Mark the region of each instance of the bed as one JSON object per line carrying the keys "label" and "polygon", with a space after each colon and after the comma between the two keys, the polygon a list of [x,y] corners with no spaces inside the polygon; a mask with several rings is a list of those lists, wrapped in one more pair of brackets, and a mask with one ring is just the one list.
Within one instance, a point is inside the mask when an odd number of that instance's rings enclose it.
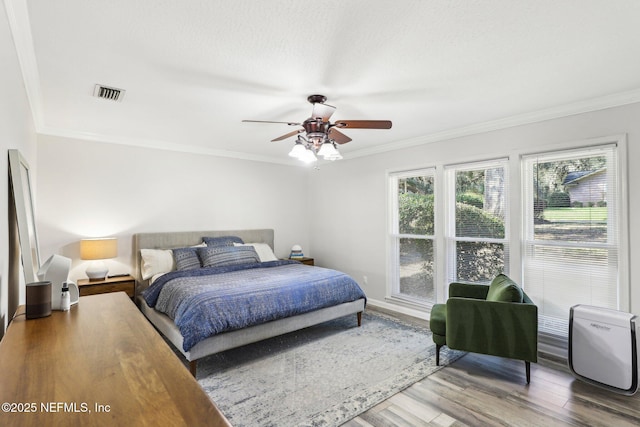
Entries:
{"label": "bed", "polygon": [[[188,271],[175,271],[162,275],[151,284],[149,265],[143,263],[143,252],[147,261],[151,252],[179,248],[194,248],[174,254],[197,251],[201,260],[204,254],[218,257],[220,252],[203,245],[203,237],[208,237],[216,241],[230,235],[240,239],[227,245],[243,246],[239,241],[254,244],[253,248],[258,252],[266,244],[273,251],[274,233],[272,229],[251,230],[219,230],[184,232],[142,233],[133,235],[134,271],[136,282],[136,302],[144,315],[188,361],[191,373],[196,376],[197,361],[206,356],[304,328],[340,317],[356,314],[357,325],[361,326],[361,315],[365,308],[366,298],[356,283],[346,275],[337,271],[307,266],[292,261],[274,260],[247,265],[206,266]],[[226,286],[234,279],[250,283],[260,294],[260,301],[268,301],[270,297],[276,306],[284,299],[282,295],[263,298],[263,282],[277,282],[281,276],[290,281],[299,281],[306,276],[316,280],[316,274],[322,276],[338,276],[340,292],[344,286],[350,292],[345,303],[337,297],[332,297],[327,306],[314,307],[316,295],[301,297],[296,293],[297,300],[311,301],[312,305],[306,306],[302,309],[284,309],[278,314],[258,313],[251,322],[259,321],[260,323],[243,326],[246,320],[221,320],[219,316],[196,311],[197,302],[181,303],[173,302],[164,294],[184,293],[185,301],[196,301],[189,299],[203,287],[210,277],[216,277],[216,281],[224,282],[224,286],[215,286],[214,292],[225,286],[237,290],[240,285]],[[212,331],[201,332],[198,327],[184,327],[185,319],[197,320],[213,329],[213,335],[203,338]],[[211,306],[210,302],[214,298],[208,297],[204,305],[219,312],[229,312],[228,307]],[[241,247],[236,250],[251,256],[257,252]],[[319,283],[333,294],[334,290],[324,283],[324,277]],[[217,330],[221,322],[225,326],[230,325],[231,330]],[[252,308],[263,305],[269,310],[269,304],[249,304]],[[155,304],[169,313],[168,315],[154,308]],[[232,298],[241,299],[240,292],[236,292]],[[356,296],[358,292],[349,281],[353,282],[362,295]],[[215,301],[222,301],[231,298],[226,296]],[[176,325],[172,317],[176,318],[181,327]],[[180,259],[183,267],[187,261]]]}

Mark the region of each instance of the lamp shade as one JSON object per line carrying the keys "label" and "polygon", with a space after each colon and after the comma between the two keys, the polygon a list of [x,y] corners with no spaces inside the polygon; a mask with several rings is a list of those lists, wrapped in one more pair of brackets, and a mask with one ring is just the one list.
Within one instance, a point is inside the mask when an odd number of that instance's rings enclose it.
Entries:
{"label": "lamp shade", "polygon": [[117,255],[117,238],[99,238],[97,239],[82,239],[80,242],[80,257],[84,260],[99,260],[111,258],[115,258]]}
{"label": "lamp shade", "polygon": [[289,153],[289,156],[300,159],[305,154],[306,148],[301,143],[297,142],[296,143],[292,149]]}
{"label": "lamp shade", "polygon": [[325,142],[320,148],[318,152],[318,155],[320,155],[326,158],[335,156],[339,153],[338,152],[331,142]]}
{"label": "lamp shade", "polygon": [[316,161],[317,159],[315,155],[311,149],[306,149],[302,156],[298,158],[305,163],[311,163]]}

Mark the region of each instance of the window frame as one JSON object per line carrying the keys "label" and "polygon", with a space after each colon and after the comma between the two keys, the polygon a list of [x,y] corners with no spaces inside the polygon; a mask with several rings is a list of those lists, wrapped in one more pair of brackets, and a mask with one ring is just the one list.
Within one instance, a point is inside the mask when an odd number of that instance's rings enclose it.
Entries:
{"label": "window frame", "polygon": [[[511,249],[512,243],[511,238],[511,202],[513,186],[511,184],[511,163],[509,157],[496,157],[496,158],[477,161],[473,161],[444,165],[444,170],[445,226],[444,232],[445,248],[445,270],[446,288],[451,282],[462,281],[457,276],[457,242],[465,242],[497,243],[504,245],[504,273],[509,275],[511,271]],[[505,199],[504,210],[505,214],[504,223],[505,234],[503,238],[469,237],[456,237],[456,171],[473,171],[490,169],[498,167],[504,167],[504,195]],[[487,283],[485,282],[472,282],[476,283]]]}
{"label": "window frame", "polygon": [[[508,172],[504,175],[510,179],[510,187],[507,193],[509,198],[509,206],[506,210],[509,219],[506,228],[510,242],[508,267],[511,277],[517,282],[523,284],[525,293],[523,257],[524,259],[525,221],[518,220],[524,216],[526,201],[522,193],[526,177],[522,165],[521,157],[542,153],[571,150],[580,150],[599,145],[610,144],[617,144],[618,194],[619,203],[617,211],[618,216],[619,250],[618,269],[620,309],[629,312],[631,304],[630,283],[630,265],[628,177],[628,143],[626,134],[614,134],[600,137],[547,142],[531,140],[527,147],[522,146],[499,151],[493,150],[490,159],[508,159]],[[436,298],[437,303],[444,303],[448,297],[447,246],[443,225],[447,222],[449,208],[446,201],[448,181],[445,177],[444,167],[464,164],[483,163],[482,155],[472,155],[457,163],[436,161],[431,163],[425,162],[418,166],[386,171],[387,198],[387,252],[386,291],[385,300],[392,303],[389,307],[419,316],[430,309],[431,304],[421,305],[412,304],[391,297],[391,289],[394,254],[392,250],[391,231],[392,212],[390,175],[405,172],[424,170],[435,170],[434,220],[435,226],[434,255],[435,269],[434,274]],[[561,337],[540,333],[539,346],[540,351],[566,358],[567,339]]]}
{"label": "window frame", "polygon": [[[437,237],[438,233],[438,182],[437,167],[428,167],[416,168],[387,172],[387,179],[389,203],[389,216],[387,236],[389,248],[388,253],[389,274],[387,284],[386,298],[393,301],[420,308],[428,308],[438,301],[439,295],[438,277],[437,273],[438,265]],[[399,221],[398,184],[401,179],[419,176],[432,176],[434,183],[434,233],[430,235],[401,234],[399,228]],[[404,238],[431,240],[433,245],[434,286],[434,294],[433,301],[402,294],[400,290],[400,272],[399,253],[400,241]]]}
{"label": "window frame", "polygon": [[[618,310],[625,311],[630,311],[629,250],[628,223],[629,219],[628,204],[627,145],[627,136],[623,134],[586,140],[563,144],[555,144],[542,150],[522,153],[519,160],[521,173],[522,211],[521,236],[520,240],[521,250],[521,282],[526,292],[527,285],[525,281],[526,257],[527,245],[532,244],[536,241],[532,226],[533,202],[527,193],[530,168],[524,162],[535,156],[555,157],[559,159],[570,158],[572,151],[577,156],[609,146],[616,146],[615,161],[616,172],[615,179],[617,186],[615,198],[616,205],[614,215],[617,231],[615,238],[617,251],[617,294]],[[568,329],[566,334],[557,334],[549,330],[539,330],[541,349],[557,355],[557,347],[566,348],[568,341]],[[595,248],[609,246],[610,236],[607,243],[593,243],[587,246]],[[567,246],[576,246],[573,242]],[[567,312],[567,324],[569,315]]]}

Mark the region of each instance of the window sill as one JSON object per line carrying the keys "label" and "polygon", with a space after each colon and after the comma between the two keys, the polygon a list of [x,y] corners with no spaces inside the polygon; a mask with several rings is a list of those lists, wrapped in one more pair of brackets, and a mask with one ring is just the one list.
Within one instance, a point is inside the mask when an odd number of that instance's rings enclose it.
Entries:
{"label": "window sill", "polygon": [[434,303],[432,303],[411,298],[404,297],[400,296],[393,295],[385,297],[385,301],[389,303],[399,305],[410,309],[422,311],[430,311]]}

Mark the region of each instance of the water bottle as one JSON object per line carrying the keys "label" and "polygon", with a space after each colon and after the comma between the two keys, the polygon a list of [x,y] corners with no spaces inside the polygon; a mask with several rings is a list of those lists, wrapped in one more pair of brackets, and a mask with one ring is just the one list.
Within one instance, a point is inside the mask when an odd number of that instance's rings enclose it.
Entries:
{"label": "water bottle", "polygon": [[63,311],[68,311],[70,308],[70,297],[68,285],[65,281],[62,286],[61,303],[61,307],[59,308]]}

